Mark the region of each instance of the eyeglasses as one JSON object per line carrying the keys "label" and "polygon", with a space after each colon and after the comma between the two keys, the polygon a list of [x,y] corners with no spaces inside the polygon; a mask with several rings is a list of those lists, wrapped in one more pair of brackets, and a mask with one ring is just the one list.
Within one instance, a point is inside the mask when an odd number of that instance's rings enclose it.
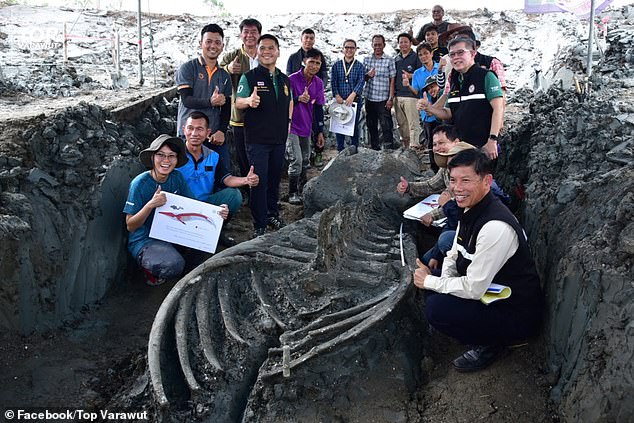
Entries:
{"label": "eyeglasses", "polygon": [[468,49],[465,50],[461,49],[462,50],[453,51],[448,53],[449,57],[452,58],[464,55],[467,52],[473,51]]}
{"label": "eyeglasses", "polygon": [[355,50],[358,48],[355,46],[344,46],[344,49],[350,49]]}
{"label": "eyeglasses", "polygon": [[155,155],[160,159],[158,160],[162,161],[166,159],[170,161],[176,161],[178,156],[176,155],[178,154],[167,154],[160,152],[155,153]]}

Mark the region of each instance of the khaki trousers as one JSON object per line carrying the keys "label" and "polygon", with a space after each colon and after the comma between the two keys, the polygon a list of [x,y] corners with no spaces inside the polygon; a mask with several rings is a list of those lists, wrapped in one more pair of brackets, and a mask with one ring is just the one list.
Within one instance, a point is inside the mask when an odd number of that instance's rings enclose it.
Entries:
{"label": "khaki trousers", "polygon": [[421,130],[419,113],[416,108],[417,99],[409,97],[396,97],[394,102],[396,118],[398,124],[398,128],[402,143],[405,148],[410,147],[415,147],[420,145],[419,140]]}

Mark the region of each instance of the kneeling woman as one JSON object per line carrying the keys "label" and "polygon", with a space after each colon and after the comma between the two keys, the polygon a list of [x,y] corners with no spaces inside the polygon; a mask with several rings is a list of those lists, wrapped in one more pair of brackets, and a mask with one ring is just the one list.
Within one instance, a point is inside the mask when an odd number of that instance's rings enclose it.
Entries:
{"label": "kneeling woman", "polygon": [[[166,280],[179,277],[183,272],[185,265],[185,259],[173,245],[167,242],[149,238],[150,230],[154,216],[154,209],[165,204],[167,200],[164,191],[191,198],[195,198],[180,172],[173,172],[175,168],[184,165],[187,161],[184,142],[179,138],[163,134],[154,140],[149,147],[141,152],[139,156],[141,163],[150,170],[143,172],[131,181],[127,200],[123,211],[126,215],[126,223],[127,229],[130,233],[128,239],[128,249],[139,265],[143,268],[146,278],[146,282],[150,285],[158,285]],[[227,218],[228,210],[225,206],[220,214],[223,218]]]}

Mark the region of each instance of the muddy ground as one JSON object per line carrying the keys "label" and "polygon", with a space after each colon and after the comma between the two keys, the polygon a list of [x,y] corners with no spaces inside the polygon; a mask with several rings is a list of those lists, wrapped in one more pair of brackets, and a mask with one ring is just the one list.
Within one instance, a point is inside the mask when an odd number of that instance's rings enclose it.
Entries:
{"label": "muddy ground", "polygon": [[[583,42],[568,50],[568,46],[577,42],[579,23],[552,17],[543,20],[483,12],[465,13],[462,17],[471,19],[501,49],[508,33],[487,34],[490,20],[495,19],[519,44],[507,49],[515,74],[529,80],[532,71],[523,65],[534,61],[518,55],[538,50],[545,75],[562,74],[555,87],[545,96],[514,88],[513,94],[524,101],[515,121],[509,119],[508,154],[500,160],[508,174],[505,187],[526,188],[527,200],[523,213],[529,235],[538,241],[537,257],[549,300],[548,322],[543,337],[516,348],[489,369],[473,375],[461,375],[450,369],[450,363],[464,348],[434,332],[424,346],[426,357],[420,364],[424,381],[414,393],[398,390],[398,382],[383,378],[388,369],[365,376],[368,387],[385,386],[376,393],[375,407],[357,410],[358,422],[448,422],[482,420],[498,422],[595,421],[628,421],[632,414],[631,363],[631,312],[632,232],[631,198],[619,191],[631,167],[634,108],[631,104],[633,82],[631,45],[634,14],[628,8],[613,35],[613,43],[593,82],[597,90],[618,87],[617,102],[611,103],[612,91],[604,90],[593,103],[581,105],[570,92],[573,72],[583,72]],[[38,333],[22,337],[15,329],[0,332],[0,406],[107,409],[118,392],[143,388],[148,334],[155,313],[171,286],[151,288],[144,284],[134,266],[127,266],[123,257],[124,274],[116,276],[106,294],[100,300],[73,303],[86,305],[39,317],[62,327],[57,329],[38,328]],[[82,231],[93,215],[73,226],[64,220],[38,222],[19,194],[22,187],[31,198],[49,200],[70,216],[76,217],[72,186],[92,180],[99,182],[104,170],[91,162],[96,158],[85,153],[87,165],[80,179],[72,172],[76,155],[63,155],[64,164],[57,163],[57,150],[45,151],[52,139],[45,136],[46,128],[36,128],[57,111],[76,105],[81,100],[109,108],[132,104],[161,88],[131,88],[125,92],[97,88],[73,96],[38,99],[20,90],[0,99],[1,134],[0,216],[20,217],[41,229],[41,238],[24,241],[15,220],[0,220],[1,235],[7,240],[0,248],[13,261],[0,263],[5,275],[24,265],[23,245],[53,245],[49,238],[64,246],[74,240],[82,249]],[[161,122],[159,116],[133,128],[103,124],[117,133],[115,153],[120,160],[130,163]],[[53,272],[37,280],[38,306],[53,308],[57,292],[41,294],[63,279]],[[412,22],[414,13],[390,17],[364,17],[368,24],[398,32],[399,25]],[[244,208],[228,229],[239,240],[249,239],[252,229],[248,208]],[[200,25],[187,16],[163,19],[164,41],[174,36],[181,25],[197,29]],[[68,153],[91,150],[81,138],[62,141],[58,147],[69,146]],[[302,217],[302,208],[282,203],[283,217],[290,222]],[[275,28],[287,36],[285,48],[297,42],[289,36],[306,21]],[[3,304],[17,304],[10,288],[0,295]],[[573,209],[596,210],[594,199],[605,205],[599,213],[579,214]],[[43,263],[58,251],[52,248],[35,254]],[[550,57],[557,57],[569,67],[548,66]],[[132,33],[134,19],[118,14],[114,18],[126,20]],[[46,58],[47,51],[36,51],[33,62]],[[62,182],[57,192],[46,185],[52,180]],[[83,105],[79,115],[100,111]],[[82,275],[84,285],[96,278],[88,272]],[[185,45],[189,36],[181,34],[175,44]],[[329,34],[328,44],[336,44],[337,34]],[[47,231],[48,226],[63,227],[63,232]],[[21,58],[31,56],[29,49],[20,49]],[[26,149],[34,140],[39,151]],[[163,59],[173,63],[166,48]],[[128,60],[126,69],[134,68],[134,60]],[[69,122],[69,116],[50,123]],[[90,198],[79,198],[77,202],[90,203]],[[88,139],[103,142],[101,135]],[[0,318],[11,313],[0,309]],[[57,87],[63,93],[71,87]]]}
{"label": "muddy ground", "polygon": [[[118,281],[100,302],[83,308],[81,318],[67,323],[60,329],[29,336],[21,336],[4,332],[0,334],[0,384],[5,387],[0,393],[0,404],[7,407],[38,407],[79,408],[95,410],[108,409],[113,396],[132,387],[145,372],[148,334],[156,311],[174,283],[153,287],[146,286],[139,273],[132,265],[124,279]],[[425,348],[428,355],[421,364],[425,384],[412,394],[391,386],[389,380],[376,380],[382,372],[368,376],[368,386],[386,386],[379,401],[381,412],[358,410],[359,422],[453,422],[485,419],[491,421],[545,422],[558,420],[554,407],[547,398],[553,382],[548,374],[543,341],[537,340],[509,351],[507,356],[489,369],[472,375],[459,374],[450,368],[450,362],[463,351],[464,347],[436,333]],[[249,239],[253,230],[248,208],[244,206],[228,228],[228,233],[239,241]],[[282,202],[282,217],[290,223],[303,217],[303,207]],[[319,176],[319,169],[311,168],[309,177]],[[328,158],[334,157],[336,150],[326,151]],[[281,192],[285,192],[285,180]]]}

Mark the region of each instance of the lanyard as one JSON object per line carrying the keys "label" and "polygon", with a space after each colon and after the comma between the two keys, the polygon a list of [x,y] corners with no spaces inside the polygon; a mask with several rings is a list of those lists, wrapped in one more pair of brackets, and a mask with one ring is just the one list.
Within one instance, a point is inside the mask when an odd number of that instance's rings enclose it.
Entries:
{"label": "lanyard", "polygon": [[343,63],[344,70],[345,76],[345,82],[348,83],[348,78],[351,71],[356,61],[356,59],[353,59],[352,63],[351,63],[349,68],[346,68],[346,62],[344,58]]}

